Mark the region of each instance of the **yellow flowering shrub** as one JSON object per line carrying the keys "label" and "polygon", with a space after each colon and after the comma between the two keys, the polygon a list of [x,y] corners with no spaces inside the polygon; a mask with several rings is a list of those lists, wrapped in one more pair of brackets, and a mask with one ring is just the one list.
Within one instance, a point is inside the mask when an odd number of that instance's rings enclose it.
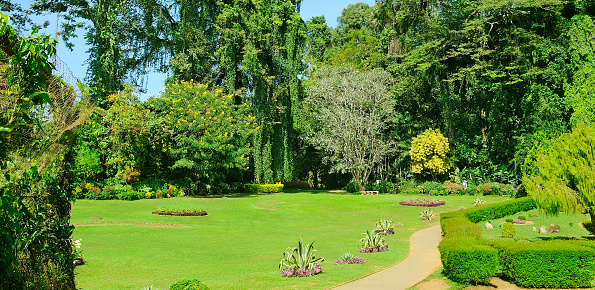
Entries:
{"label": "yellow flowering shrub", "polygon": [[171,173],[178,178],[192,181],[188,188],[191,194],[216,194],[228,192],[230,183],[240,181],[242,173],[247,169],[249,162],[248,157],[250,153],[248,138],[255,130],[254,124],[255,117],[250,114],[249,108],[246,104],[236,105],[234,96],[224,94],[222,90],[210,88],[206,85],[183,81],[179,83],[168,84],[161,96],[147,100],[147,105],[156,116],[161,125],[160,131],[152,134],[165,141],[161,151],[167,157],[161,159],[162,164],[171,169]]}
{"label": "yellow flowering shrub", "polygon": [[421,173],[425,169],[429,171],[434,176],[444,174],[448,171],[450,164],[447,154],[449,151],[449,144],[448,139],[441,134],[439,129],[435,129],[429,128],[424,133],[413,138],[410,151],[409,153],[412,161],[411,168],[413,173]]}

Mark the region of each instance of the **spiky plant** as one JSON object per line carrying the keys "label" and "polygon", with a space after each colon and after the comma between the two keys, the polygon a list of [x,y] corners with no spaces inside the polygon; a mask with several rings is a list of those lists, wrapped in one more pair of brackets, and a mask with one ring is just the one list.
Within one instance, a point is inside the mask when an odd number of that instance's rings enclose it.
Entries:
{"label": "spiky plant", "polygon": [[383,219],[379,221],[378,221],[376,225],[376,229],[375,232],[383,235],[392,234],[394,234],[394,226],[395,226],[393,222],[389,220]]}
{"label": "spiky plant", "polygon": [[421,212],[420,215],[419,214],[421,220],[433,220],[435,213],[429,208],[427,208]]}
{"label": "spiky plant", "polygon": [[388,249],[388,245],[384,243],[386,243],[386,239],[379,237],[381,236],[377,233],[373,233],[369,230],[368,229],[367,233],[364,233],[365,237],[360,240],[360,252],[377,252],[384,251]]}
{"label": "spiky plant", "polygon": [[283,258],[279,264],[279,268],[281,271],[280,275],[289,277],[294,276],[305,276],[314,275],[320,273],[322,270],[318,263],[324,262],[324,258],[316,258],[315,255],[316,250],[313,247],[313,243],[305,245],[300,237],[298,247],[290,248],[289,246],[283,255]]}

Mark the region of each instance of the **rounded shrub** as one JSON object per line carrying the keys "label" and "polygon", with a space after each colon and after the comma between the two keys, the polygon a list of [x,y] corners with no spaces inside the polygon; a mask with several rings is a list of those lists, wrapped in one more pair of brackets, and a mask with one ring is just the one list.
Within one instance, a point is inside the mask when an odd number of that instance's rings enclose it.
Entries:
{"label": "rounded shrub", "polygon": [[514,238],[516,234],[515,229],[513,224],[509,222],[507,222],[501,225],[503,226],[501,227],[502,231],[502,236],[505,238]]}
{"label": "rounded shrub", "polygon": [[171,285],[169,289],[172,290],[208,290],[209,288],[204,284],[197,279],[183,279]]}

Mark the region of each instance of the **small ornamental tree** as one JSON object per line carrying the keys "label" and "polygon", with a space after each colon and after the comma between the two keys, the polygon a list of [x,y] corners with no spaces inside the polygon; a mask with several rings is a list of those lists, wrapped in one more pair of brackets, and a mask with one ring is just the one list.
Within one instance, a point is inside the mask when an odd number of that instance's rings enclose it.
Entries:
{"label": "small ornamental tree", "polygon": [[584,211],[590,214],[591,220],[595,220],[595,129],[581,122],[572,132],[563,134],[554,140],[550,146],[538,154],[534,163],[537,170],[536,174],[523,176],[523,180],[526,189],[536,202],[537,206],[549,214],[555,215],[561,212],[580,212]]}
{"label": "small ornamental tree", "polygon": [[433,129],[429,128],[424,133],[413,138],[410,152],[409,152],[412,162],[411,168],[413,173],[421,173],[425,169],[429,171],[434,179],[435,179],[437,175],[445,174],[449,167],[449,161],[447,154],[449,151],[449,144],[448,139],[441,134],[439,129]]}

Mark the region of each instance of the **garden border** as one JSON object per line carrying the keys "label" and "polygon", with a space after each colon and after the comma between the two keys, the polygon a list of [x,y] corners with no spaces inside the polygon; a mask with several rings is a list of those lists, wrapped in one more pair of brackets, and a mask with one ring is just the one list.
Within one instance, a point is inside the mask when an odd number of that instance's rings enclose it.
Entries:
{"label": "garden border", "polygon": [[497,242],[483,240],[481,234],[481,228],[475,223],[492,219],[496,219],[535,208],[536,204],[531,197],[524,197],[496,204],[491,204],[469,209],[461,210],[442,214],[440,218],[443,236],[439,248],[445,275],[452,280],[464,283],[486,283],[499,272],[503,274],[516,284],[523,287],[566,288],[591,287],[591,282],[595,274],[595,265],[589,262],[595,260],[595,243],[587,241],[558,240],[527,243],[511,241],[501,241]]}

